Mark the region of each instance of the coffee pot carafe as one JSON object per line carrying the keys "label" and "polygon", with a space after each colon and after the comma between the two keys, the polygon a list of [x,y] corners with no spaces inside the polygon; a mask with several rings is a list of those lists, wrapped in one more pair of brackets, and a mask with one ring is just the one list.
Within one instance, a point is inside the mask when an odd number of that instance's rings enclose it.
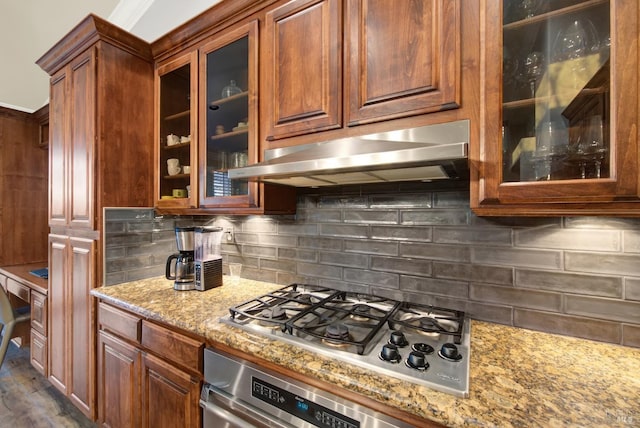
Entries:
{"label": "coffee pot carafe", "polygon": [[179,253],[170,255],[166,263],[166,278],[174,281],[174,290],[191,290],[195,289],[194,260],[194,227],[175,227],[176,238],[176,242]]}

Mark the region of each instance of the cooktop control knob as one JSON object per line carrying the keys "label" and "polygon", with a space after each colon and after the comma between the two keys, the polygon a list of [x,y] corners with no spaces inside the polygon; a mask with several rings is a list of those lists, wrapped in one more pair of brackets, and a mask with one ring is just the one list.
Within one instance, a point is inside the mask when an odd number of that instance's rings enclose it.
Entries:
{"label": "cooktop control knob", "polygon": [[408,345],[409,343],[406,338],[404,334],[400,331],[393,331],[390,336],[389,343],[395,345],[399,347],[404,347]]}
{"label": "cooktop control knob", "polygon": [[417,351],[412,351],[409,356],[405,362],[406,365],[411,368],[423,371],[429,367],[429,363],[426,360],[426,356],[424,353]]}
{"label": "cooktop control knob", "polygon": [[457,348],[455,344],[451,343],[444,343],[438,353],[438,355],[442,358],[449,361],[458,361],[463,357],[459,353]]}
{"label": "cooktop control knob", "polygon": [[401,361],[401,356],[398,351],[398,346],[391,344],[383,345],[381,353],[379,354],[379,358],[384,361],[392,362],[393,363],[397,363]]}

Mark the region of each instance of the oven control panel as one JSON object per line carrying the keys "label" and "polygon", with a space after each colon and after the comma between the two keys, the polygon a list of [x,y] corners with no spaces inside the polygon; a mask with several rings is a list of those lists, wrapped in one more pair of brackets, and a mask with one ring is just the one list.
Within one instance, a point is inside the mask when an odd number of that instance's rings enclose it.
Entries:
{"label": "oven control panel", "polygon": [[327,408],[269,383],[252,375],[252,396],[272,405],[309,423],[317,427],[338,428],[360,428],[360,422],[347,417]]}

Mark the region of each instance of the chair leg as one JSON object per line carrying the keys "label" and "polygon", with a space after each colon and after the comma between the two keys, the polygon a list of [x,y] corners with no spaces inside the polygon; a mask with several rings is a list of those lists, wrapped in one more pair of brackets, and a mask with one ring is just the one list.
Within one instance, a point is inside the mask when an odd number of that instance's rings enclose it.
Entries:
{"label": "chair leg", "polygon": [[9,344],[10,343],[14,327],[14,322],[10,322],[2,328],[2,337],[0,343],[0,369],[4,361]]}

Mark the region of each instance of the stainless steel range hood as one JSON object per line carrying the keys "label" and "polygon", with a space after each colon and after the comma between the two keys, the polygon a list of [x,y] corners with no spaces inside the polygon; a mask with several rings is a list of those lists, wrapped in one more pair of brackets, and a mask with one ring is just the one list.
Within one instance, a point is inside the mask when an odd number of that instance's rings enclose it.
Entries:
{"label": "stainless steel range hood", "polygon": [[469,137],[469,120],[459,121],[400,130],[286,148],[265,151],[265,161],[257,164],[229,170],[229,178],[270,182],[299,187],[312,187],[383,182],[465,178],[468,174],[467,158]]}

